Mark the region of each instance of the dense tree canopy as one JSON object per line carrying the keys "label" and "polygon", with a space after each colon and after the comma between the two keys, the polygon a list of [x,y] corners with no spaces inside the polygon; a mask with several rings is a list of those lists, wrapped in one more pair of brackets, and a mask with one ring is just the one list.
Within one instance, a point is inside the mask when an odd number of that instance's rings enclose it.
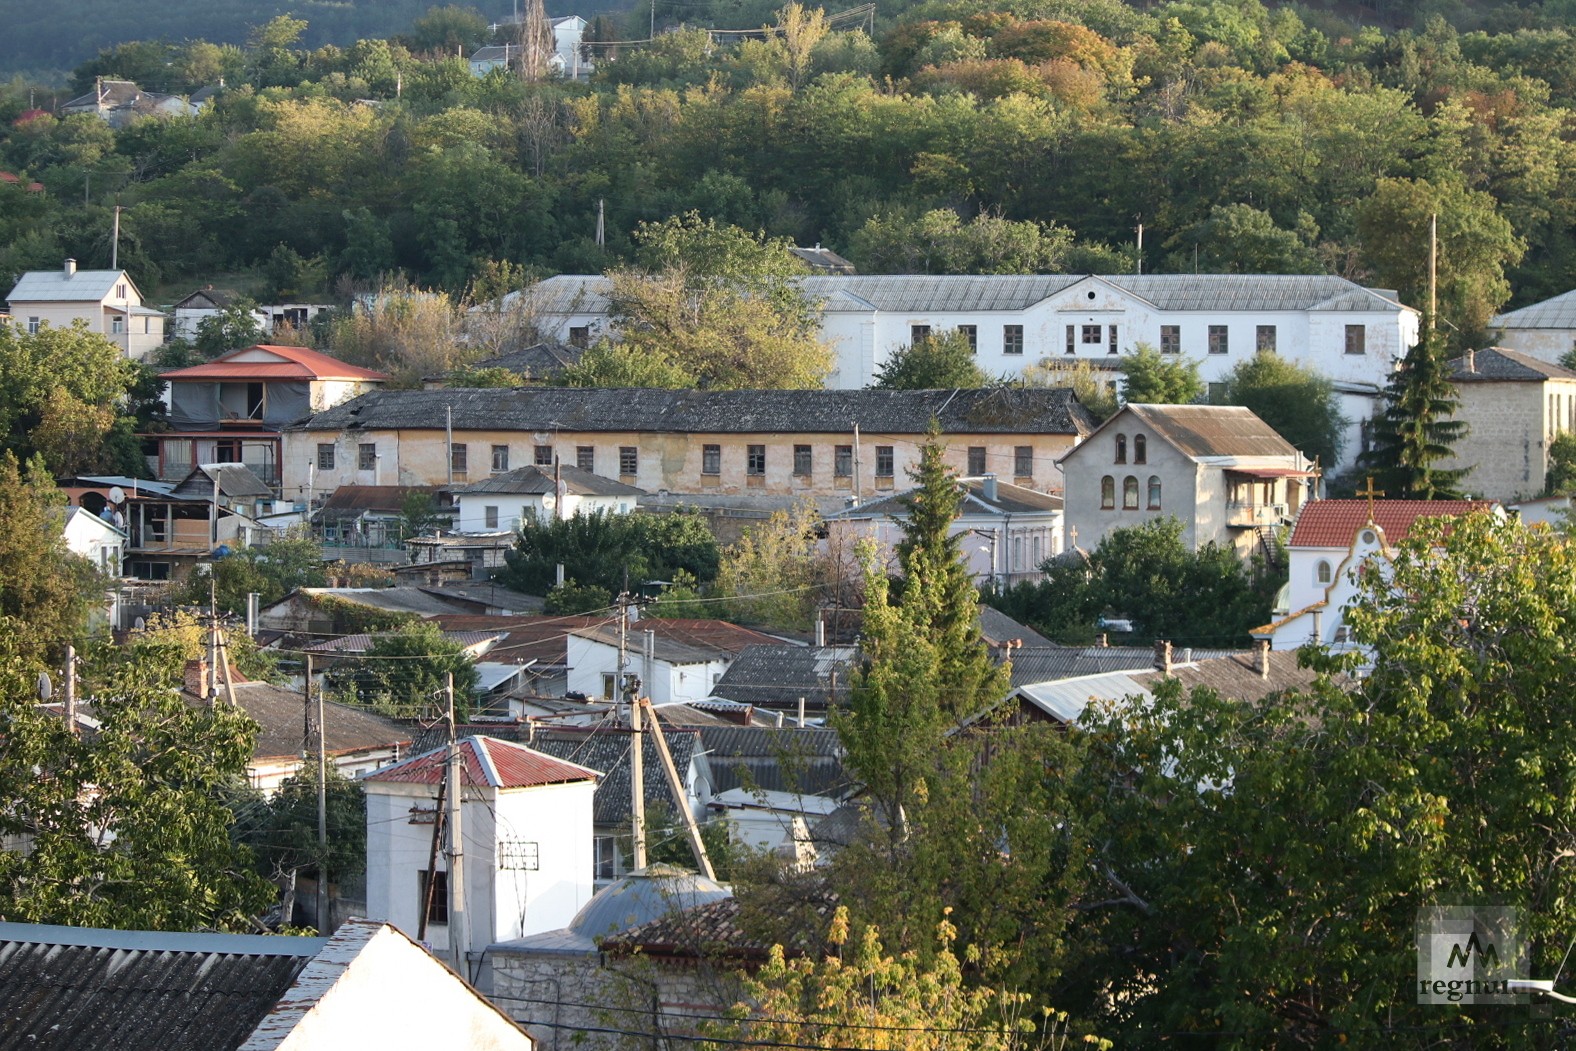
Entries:
{"label": "dense tree canopy", "polygon": [[534,594],[545,594],[556,582],[557,565],[565,566],[565,579],[583,587],[596,587],[615,596],[628,584],[632,592],[648,580],[672,580],[678,571],[685,571],[701,582],[710,582],[718,573],[719,548],[714,535],[698,515],[689,513],[662,514],[598,512],[542,521],[528,515],[522,523],[515,550],[507,553],[507,567],[498,577],[504,584]]}
{"label": "dense tree canopy", "polygon": [[968,336],[959,330],[951,330],[930,336],[911,345],[899,347],[878,366],[872,387],[893,390],[912,390],[986,387],[992,378],[980,368],[975,360],[975,351]]}
{"label": "dense tree canopy", "polygon": [[1247,407],[1304,455],[1327,466],[1338,462],[1347,420],[1341,416],[1332,382],[1317,371],[1272,352],[1260,352],[1236,366],[1228,376],[1220,403]]}

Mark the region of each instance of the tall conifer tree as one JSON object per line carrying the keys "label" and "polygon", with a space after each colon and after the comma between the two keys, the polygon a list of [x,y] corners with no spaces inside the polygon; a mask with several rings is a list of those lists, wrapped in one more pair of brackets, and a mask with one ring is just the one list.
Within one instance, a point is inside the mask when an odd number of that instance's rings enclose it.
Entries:
{"label": "tall conifer tree", "polygon": [[1452,445],[1467,434],[1467,424],[1451,418],[1460,406],[1440,333],[1428,327],[1425,319],[1425,335],[1408,353],[1385,393],[1385,411],[1380,417],[1373,447],[1359,461],[1389,498],[1432,499],[1457,499],[1462,495],[1459,486],[1469,469],[1442,469],[1434,465],[1452,456]]}

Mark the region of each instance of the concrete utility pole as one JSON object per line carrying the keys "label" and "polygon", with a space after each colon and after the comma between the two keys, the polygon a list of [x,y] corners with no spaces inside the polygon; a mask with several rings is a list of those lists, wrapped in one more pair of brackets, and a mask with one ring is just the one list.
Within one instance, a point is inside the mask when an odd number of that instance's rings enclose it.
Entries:
{"label": "concrete utility pole", "polygon": [[628,703],[631,735],[631,805],[633,866],[636,870],[646,867],[646,844],[642,731],[642,714],[637,696],[629,688],[627,672],[628,660],[628,622],[629,596],[627,590],[619,595],[620,617],[618,664],[615,682],[617,697]]}
{"label": "concrete utility pole", "polygon": [[63,692],[64,708],[68,731],[75,736],[79,733],[76,700],[76,666],[77,658],[74,646],[67,644],[65,658]]}
{"label": "concrete utility pole", "polygon": [[[331,932],[331,918],[329,914],[327,814],[325,709],[322,689],[318,690],[316,700],[317,786],[318,833],[317,838],[320,857],[318,883],[319,935],[327,937]],[[307,668],[308,673],[307,688],[310,696],[311,687],[309,658]]]}
{"label": "concrete utility pole", "polygon": [[447,772],[447,823],[449,832],[448,873],[449,911],[448,920],[450,947],[457,973],[469,981],[467,918],[465,914],[462,815],[463,788],[461,755],[457,739],[453,677],[452,673],[445,673],[445,687],[448,733]]}
{"label": "concrete utility pole", "polygon": [[1429,262],[1428,266],[1429,308],[1428,318],[1430,332],[1436,326],[1437,300],[1437,213],[1430,215],[1429,226]]}

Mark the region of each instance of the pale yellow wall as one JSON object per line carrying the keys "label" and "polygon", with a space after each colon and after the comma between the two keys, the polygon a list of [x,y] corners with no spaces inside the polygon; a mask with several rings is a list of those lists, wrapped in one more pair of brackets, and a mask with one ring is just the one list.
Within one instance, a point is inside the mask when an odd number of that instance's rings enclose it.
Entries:
{"label": "pale yellow wall", "polygon": [[[562,463],[576,465],[579,445],[595,448],[594,473],[618,478],[649,492],[830,496],[855,495],[854,478],[834,478],[834,446],[853,444],[852,433],[796,435],[623,434],[603,432],[561,432],[549,438]],[[310,473],[312,491],[320,497],[345,484],[440,485],[449,481],[445,435],[441,430],[357,431],[342,435],[325,431],[292,431],[284,434],[283,479],[286,498],[304,496]],[[966,471],[968,446],[985,446],[987,472],[1044,491],[1060,491],[1062,475],[1054,460],[1074,444],[1072,435],[945,435],[948,465],[961,474]],[[858,494],[863,497],[912,487],[907,471],[917,465],[921,435],[888,436],[862,435],[859,445]],[[454,481],[476,481],[489,476],[493,444],[508,445],[510,469],[534,463],[535,435],[517,431],[456,431],[454,443],[467,445],[467,473]],[[766,473],[758,481],[746,475],[748,445],[766,445]],[[812,446],[812,473],[807,479],[792,475],[794,445]],[[876,479],[877,448],[891,445],[895,469],[890,479]],[[702,476],[704,445],[721,446],[721,474]],[[357,469],[360,443],[375,443],[379,455],[377,472]],[[634,476],[619,475],[619,447],[638,448],[638,469]],[[335,469],[313,471],[319,442],[335,444]],[[1016,446],[1033,449],[1033,473],[1026,478],[1014,474]]]}
{"label": "pale yellow wall", "polygon": [[1541,382],[1467,382],[1456,385],[1461,407],[1453,418],[1466,423],[1470,432],[1453,445],[1454,456],[1440,465],[1448,469],[1473,468],[1462,483],[1463,490],[1474,495],[1502,501],[1538,495],[1543,489],[1547,469],[1549,444],[1560,432],[1576,430],[1576,380],[1550,380]]}

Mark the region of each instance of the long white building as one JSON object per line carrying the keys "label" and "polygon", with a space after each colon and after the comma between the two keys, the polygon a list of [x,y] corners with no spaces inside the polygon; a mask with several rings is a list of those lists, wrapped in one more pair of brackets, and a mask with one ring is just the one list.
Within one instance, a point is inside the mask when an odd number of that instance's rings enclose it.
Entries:
{"label": "long white building", "polygon": [[[1343,413],[1350,421],[1343,459],[1350,463],[1361,449],[1363,423],[1376,413],[1379,395],[1402,356],[1419,339],[1419,312],[1400,303],[1396,293],[1325,275],[1207,275],[835,276],[801,278],[804,290],[820,304],[823,338],[835,348],[836,365],[826,385],[846,389],[869,386],[883,363],[899,349],[928,334],[961,328],[973,341],[981,368],[993,375],[1016,376],[1036,362],[1086,360],[1107,367],[1139,343],[1200,362],[1203,380],[1215,385],[1259,349],[1268,349],[1313,368],[1336,383]],[[608,327],[607,278],[565,274],[539,283],[529,294],[545,334],[566,342],[586,344]]]}

